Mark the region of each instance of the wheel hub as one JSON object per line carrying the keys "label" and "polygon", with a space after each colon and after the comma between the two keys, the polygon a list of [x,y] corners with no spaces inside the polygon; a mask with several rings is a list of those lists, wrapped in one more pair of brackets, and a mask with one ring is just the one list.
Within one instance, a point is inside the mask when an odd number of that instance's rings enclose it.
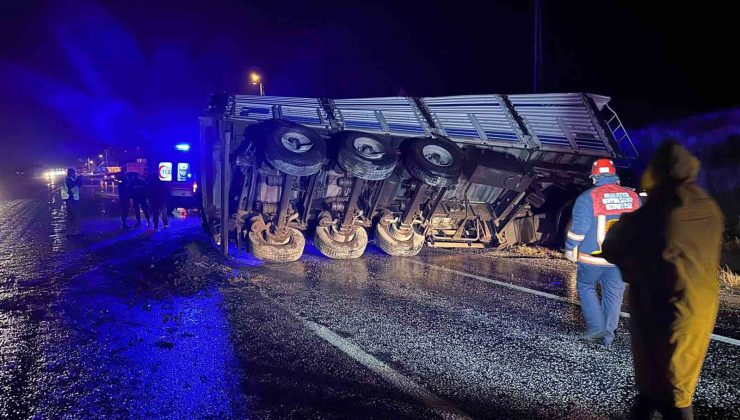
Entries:
{"label": "wheel hub", "polygon": [[437,145],[427,145],[422,148],[422,153],[427,161],[437,166],[446,167],[452,165],[454,159],[449,151]]}
{"label": "wheel hub", "polygon": [[262,231],[260,236],[264,238],[265,242],[272,245],[283,245],[287,244],[290,240],[290,234],[287,228],[281,229],[279,230],[274,228],[269,228]]}
{"label": "wheel hub", "polygon": [[300,133],[296,132],[288,132],[281,137],[281,141],[284,147],[289,150],[295,153],[304,153],[310,150],[313,146],[313,142],[306,136]]}
{"label": "wheel hub", "polygon": [[373,138],[365,137],[359,137],[353,140],[353,145],[356,151],[365,158],[373,160],[382,158],[385,153],[385,149],[382,143]]}
{"label": "wheel hub", "polygon": [[399,241],[406,241],[410,240],[413,236],[414,232],[413,228],[409,225],[398,225],[394,223],[389,226],[389,232],[393,238]]}
{"label": "wheel hub", "polygon": [[355,238],[356,234],[356,228],[352,227],[346,230],[340,229],[333,225],[329,229],[329,233],[332,238],[338,242],[350,242]]}

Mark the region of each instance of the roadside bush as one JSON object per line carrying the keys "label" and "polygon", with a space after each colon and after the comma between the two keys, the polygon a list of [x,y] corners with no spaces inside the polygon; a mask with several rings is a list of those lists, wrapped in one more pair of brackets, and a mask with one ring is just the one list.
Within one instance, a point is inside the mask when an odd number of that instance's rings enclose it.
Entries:
{"label": "roadside bush", "polygon": [[738,289],[740,289],[740,274],[733,272],[729,267],[725,265],[719,269],[718,275],[718,279],[721,286]]}

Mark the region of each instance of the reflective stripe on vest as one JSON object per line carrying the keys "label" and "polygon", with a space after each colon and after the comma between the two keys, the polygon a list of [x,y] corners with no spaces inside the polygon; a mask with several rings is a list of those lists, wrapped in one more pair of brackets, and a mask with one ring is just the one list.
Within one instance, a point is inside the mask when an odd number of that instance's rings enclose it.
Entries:
{"label": "reflective stripe on vest", "polygon": [[579,235],[570,231],[567,233],[567,237],[572,240],[578,241],[582,241],[585,239],[585,235]]}
{"label": "reflective stripe on vest", "polygon": [[579,253],[578,257],[578,261],[587,264],[605,266],[615,266],[602,258],[593,256],[588,254]]}

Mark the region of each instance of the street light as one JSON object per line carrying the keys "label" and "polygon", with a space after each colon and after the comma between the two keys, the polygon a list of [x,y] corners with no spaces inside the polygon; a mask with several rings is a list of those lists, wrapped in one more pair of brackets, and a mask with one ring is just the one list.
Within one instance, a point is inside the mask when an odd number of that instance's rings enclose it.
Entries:
{"label": "street light", "polygon": [[264,87],[261,78],[261,76],[255,72],[251,72],[250,75],[250,84],[259,86],[259,90],[260,96],[264,96],[265,95],[264,91]]}

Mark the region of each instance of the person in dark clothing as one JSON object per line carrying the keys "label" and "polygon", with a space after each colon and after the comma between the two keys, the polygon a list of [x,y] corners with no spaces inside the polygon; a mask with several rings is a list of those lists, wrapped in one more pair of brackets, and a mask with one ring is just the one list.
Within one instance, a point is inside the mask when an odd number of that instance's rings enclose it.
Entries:
{"label": "person in dark clothing", "polygon": [[[580,194],[573,207],[572,218],[572,226],[567,234],[565,253],[567,258],[578,263],[577,276],[577,289],[586,326],[586,332],[580,337],[586,341],[597,342],[608,348],[613,343],[620,316],[621,306],[625,287],[619,269],[601,257],[601,246],[610,224],[617,221],[622,215],[636,210],[640,205],[639,196],[633,191],[620,185],[620,180],[616,172],[616,168],[610,159],[597,159],[592,166],[590,176],[595,186]],[[600,289],[600,297],[596,289]]]}
{"label": "person in dark clothing", "polygon": [[607,234],[603,243],[603,257],[621,268],[624,278],[630,285],[631,341],[636,384],[639,394],[629,416],[634,419],[650,419],[657,409],[664,419],[693,419],[693,398],[714,328],[719,308],[719,287],[717,273],[720,261],[724,220],[719,205],[696,183],[701,163],[686,148],[670,140],[660,146],[642,177],[642,186],[648,192],[646,204],[638,210],[621,218]]}
{"label": "person in dark clothing", "polygon": [[67,206],[68,232],[69,235],[80,235],[80,191],[82,184],[82,177],[77,175],[74,168],[70,168],[69,167],[65,183],[62,187],[62,196]]}
{"label": "person in dark clothing", "polygon": [[139,174],[135,172],[129,172],[129,183],[128,185],[130,197],[133,202],[133,208],[137,222],[135,226],[141,226],[141,214],[143,210],[145,224],[148,226],[150,217],[149,212],[149,207],[147,204],[147,185],[145,181],[139,177]]}
{"label": "person in dark clothing", "polygon": [[153,218],[154,230],[158,229],[159,219],[161,216],[164,228],[168,228],[168,219],[167,214],[170,195],[167,185],[159,179],[158,174],[150,174],[150,179],[148,184],[147,193]]}
{"label": "person in dark clothing", "polygon": [[118,180],[118,190],[119,202],[121,210],[121,225],[123,229],[129,228],[128,227],[127,221],[128,217],[130,208],[130,203],[131,195],[130,197],[129,179],[128,174],[124,172]]}

